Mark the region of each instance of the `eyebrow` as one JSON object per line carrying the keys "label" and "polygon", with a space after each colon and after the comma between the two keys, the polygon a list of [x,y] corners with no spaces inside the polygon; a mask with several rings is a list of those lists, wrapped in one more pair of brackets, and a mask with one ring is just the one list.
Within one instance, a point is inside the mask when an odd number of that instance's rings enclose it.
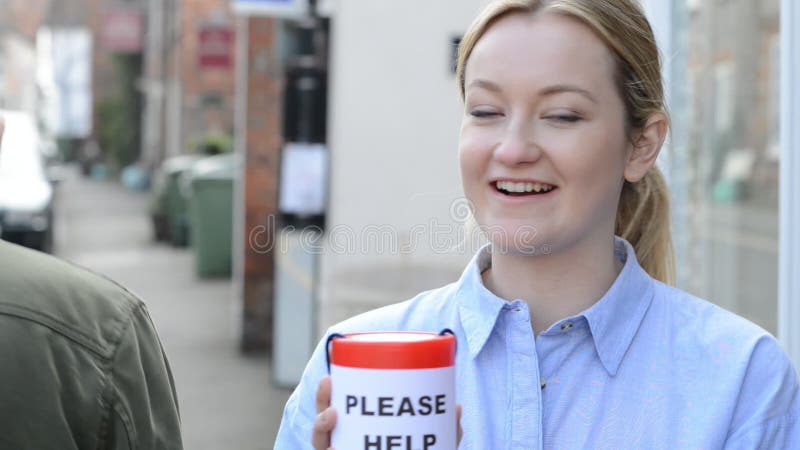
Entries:
{"label": "eyebrow", "polygon": [[[591,93],[587,90],[574,85],[564,84],[556,84],[541,89],[538,93],[539,96],[548,96],[557,94],[570,92],[582,95],[594,103],[598,102]],[[501,87],[496,83],[483,79],[476,79],[470,83],[468,87],[478,87],[490,91],[498,93],[502,91]]]}

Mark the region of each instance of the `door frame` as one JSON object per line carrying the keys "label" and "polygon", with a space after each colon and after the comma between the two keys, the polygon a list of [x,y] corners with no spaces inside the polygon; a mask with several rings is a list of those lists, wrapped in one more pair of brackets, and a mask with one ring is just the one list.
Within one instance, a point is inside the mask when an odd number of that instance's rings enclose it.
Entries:
{"label": "door frame", "polygon": [[800,365],[800,282],[800,153],[794,149],[800,149],[800,85],[792,80],[800,80],[800,3],[794,0],[782,0],[780,7],[780,80],[780,184],[779,239],[779,284],[778,337],[794,362],[796,367]]}

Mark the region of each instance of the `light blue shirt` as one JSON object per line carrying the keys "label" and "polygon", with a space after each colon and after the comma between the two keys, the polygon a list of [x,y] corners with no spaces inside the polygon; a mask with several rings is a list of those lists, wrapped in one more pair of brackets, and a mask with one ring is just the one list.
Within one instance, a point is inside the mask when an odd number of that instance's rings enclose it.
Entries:
{"label": "light blue shirt", "polygon": [[[362,314],[330,328],[329,332],[346,333],[369,331],[408,330],[438,332],[445,327],[454,330],[458,341],[456,396],[464,411],[461,420],[464,434],[459,449],[800,449],[800,400],[797,374],[785,352],[770,334],[750,322],[716,306],[654,280],[641,268],[629,243],[617,237],[616,254],[625,266],[606,294],[583,313],[559,321],[535,338],[527,305],[522,299],[508,302],[494,295],[482,284],[481,272],[490,266],[490,249],[486,246],[475,256],[457,283],[423,293],[410,300]],[[327,373],[323,345],[317,346],[300,383],[286,405],[275,448],[279,450],[311,449],[311,429],[316,416],[315,395],[320,378]]]}

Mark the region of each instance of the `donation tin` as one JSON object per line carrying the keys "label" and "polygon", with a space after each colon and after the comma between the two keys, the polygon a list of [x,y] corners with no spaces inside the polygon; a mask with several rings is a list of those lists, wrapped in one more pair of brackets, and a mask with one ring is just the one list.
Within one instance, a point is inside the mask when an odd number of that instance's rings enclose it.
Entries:
{"label": "donation tin", "polygon": [[422,332],[376,332],[341,335],[334,334],[328,337],[332,393],[331,404],[337,411],[337,423],[332,433],[331,446],[337,450],[456,450],[457,436],[455,391],[455,367],[456,339],[449,329],[439,334]]}

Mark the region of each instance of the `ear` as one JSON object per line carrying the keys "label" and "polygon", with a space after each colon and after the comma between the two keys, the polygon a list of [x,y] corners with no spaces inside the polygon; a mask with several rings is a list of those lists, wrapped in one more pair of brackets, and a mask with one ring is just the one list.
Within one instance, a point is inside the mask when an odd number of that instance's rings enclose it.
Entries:
{"label": "ear", "polygon": [[654,165],[664,142],[668,128],[666,115],[660,113],[655,113],[648,120],[644,127],[635,133],[633,142],[629,151],[625,166],[624,175],[625,179],[630,182],[636,182],[642,179]]}

